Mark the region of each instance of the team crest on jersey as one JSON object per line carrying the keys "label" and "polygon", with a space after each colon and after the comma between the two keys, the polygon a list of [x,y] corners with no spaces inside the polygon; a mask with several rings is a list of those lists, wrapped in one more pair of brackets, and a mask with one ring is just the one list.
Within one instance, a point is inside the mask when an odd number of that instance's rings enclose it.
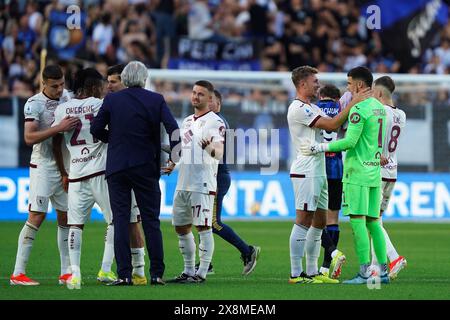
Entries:
{"label": "team crest on jersey", "polygon": [[396,116],[394,116],[393,121],[393,123],[398,124],[402,123],[400,121],[400,117]]}
{"label": "team crest on jersey", "polygon": [[356,124],[360,122],[361,118],[362,117],[358,114],[360,113],[355,112],[351,114],[350,118],[350,122],[354,124]]}
{"label": "team crest on jersey", "polygon": [[304,111],[307,117],[311,117],[313,115],[312,111],[308,108],[306,108],[308,107],[304,108]]}
{"label": "team crest on jersey", "polygon": [[192,123],[192,119],[187,119],[185,125],[184,123],[184,128],[187,129],[189,129],[191,127]]}
{"label": "team crest on jersey", "polygon": [[51,111],[55,111],[57,106],[58,106],[59,102],[59,101],[58,101],[51,100],[47,101],[46,105],[46,109]]}
{"label": "team crest on jersey", "polygon": [[221,126],[219,129],[219,133],[223,138],[225,135],[226,130],[224,126]]}

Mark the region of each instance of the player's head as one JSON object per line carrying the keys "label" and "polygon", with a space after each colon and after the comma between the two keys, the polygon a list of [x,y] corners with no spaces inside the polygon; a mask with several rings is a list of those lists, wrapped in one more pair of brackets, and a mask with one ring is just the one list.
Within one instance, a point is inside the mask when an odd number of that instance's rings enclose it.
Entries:
{"label": "player's head", "polygon": [[210,104],[209,107],[210,110],[216,113],[220,112],[222,104],[222,96],[218,90],[214,90],[212,99]]}
{"label": "player's head", "polygon": [[316,75],[319,71],[317,69],[310,66],[303,66],[295,68],[292,72],[291,78],[294,85],[297,91],[302,95],[310,99],[316,97],[320,86],[318,79]]}
{"label": "player's head", "polygon": [[43,93],[51,99],[58,99],[62,96],[64,88],[65,82],[64,75],[62,70],[60,66],[54,65],[50,65],[45,67],[42,73],[43,89]]}
{"label": "player's head", "polygon": [[368,68],[362,66],[358,66],[350,70],[347,75],[347,89],[353,94],[357,93],[366,88],[372,88],[373,76],[371,72]]}
{"label": "player's head", "polygon": [[340,98],[340,91],[335,85],[329,84],[327,84],[320,88],[319,93],[319,98],[320,100],[329,99],[336,101],[338,101]]}
{"label": "player's head", "polygon": [[139,87],[144,88],[145,86],[146,80],[148,76],[148,71],[146,66],[142,62],[138,61],[131,61],[126,65],[121,74],[121,80],[123,84],[127,87]]}
{"label": "player's head", "polygon": [[116,92],[121,90],[125,88],[125,85],[122,83],[121,78],[121,74],[126,65],[123,64],[118,64],[120,65],[115,65],[107,69],[107,79],[108,85],[107,83],[107,88],[109,92]]}
{"label": "player's head", "polygon": [[93,68],[86,68],[77,73],[76,79],[76,83],[75,87],[77,91],[76,92],[77,96],[88,97],[92,97],[101,98],[103,90],[103,78],[101,74],[97,70]]}
{"label": "player's head", "polygon": [[192,106],[196,109],[202,111],[208,108],[212,100],[214,93],[214,87],[211,82],[204,80],[200,80],[195,83],[192,90],[191,99]]}
{"label": "player's head", "polygon": [[387,76],[382,76],[374,81],[373,86],[374,93],[374,97],[381,101],[389,100],[392,99],[392,93],[394,92],[395,88],[395,84],[391,77]]}

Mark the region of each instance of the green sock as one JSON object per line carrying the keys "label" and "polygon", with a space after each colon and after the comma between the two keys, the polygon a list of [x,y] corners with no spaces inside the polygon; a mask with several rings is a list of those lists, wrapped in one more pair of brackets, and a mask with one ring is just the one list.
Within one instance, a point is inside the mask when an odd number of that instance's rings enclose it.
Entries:
{"label": "green sock", "polygon": [[387,263],[387,257],[386,244],[384,234],[379,220],[374,220],[370,221],[367,221],[366,225],[368,229],[373,240],[373,245],[376,256],[379,264],[382,265]]}
{"label": "green sock", "polygon": [[369,236],[367,231],[365,219],[357,218],[350,218],[350,221],[353,232],[354,238],[354,243],[358,259],[360,265],[368,264],[370,261],[370,247]]}

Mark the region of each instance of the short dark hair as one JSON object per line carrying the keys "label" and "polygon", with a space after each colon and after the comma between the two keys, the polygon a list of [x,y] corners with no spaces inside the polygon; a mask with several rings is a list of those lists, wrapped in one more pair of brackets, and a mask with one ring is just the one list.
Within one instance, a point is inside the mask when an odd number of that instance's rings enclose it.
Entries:
{"label": "short dark hair", "polygon": [[295,68],[292,72],[291,78],[295,87],[297,87],[300,82],[301,81],[309,77],[310,75],[319,73],[317,69],[310,66],[302,66]]}
{"label": "short dark hair", "polygon": [[96,69],[92,68],[87,68],[78,71],[75,76],[74,88],[73,89],[75,93],[77,93],[82,89],[87,90],[91,90],[92,87],[99,86],[102,84],[103,77],[102,76]]}
{"label": "short dark hair", "polygon": [[196,82],[195,83],[194,85],[200,86],[205,88],[211,93],[215,92],[214,91],[214,87],[211,82],[204,80],[200,80]]}
{"label": "short dark hair", "polygon": [[42,76],[43,80],[54,79],[54,80],[58,80],[64,77],[63,71],[62,70],[60,66],[56,65],[50,65],[45,67],[42,73]]}
{"label": "short dark hair", "polygon": [[219,100],[220,104],[222,104],[222,97],[221,93],[217,90],[215,88],[214,93],[215,97]]}
{"label": "short dark hair", "polygon": [[88,89],[95,86],[99,86],[102,84],[103,78],[103,77],[96,69],[92,68],[87,68],[83,70],[84,81],[83,82],[83,87],[84,89]]}
{"label": "short dark hair", "polygon": [[340,91],[335,85],[329,84],[325,84],[319,91],[319,96],[322,97],[328,97],[335,100],[339,99],[341,95],[340,92]]}
{"label": "short dark hair", "polygon": [[366,67],[362,66],[358,66],[350,70],[347,74],[348,77],[352,77],[352,79],[356,80],[360,80],[364,82],[364,83],[367,87],[371,87],[372,85],[373,80],[373,76],[370,70]]}
{"label": "short dark hair", "polygon": [[391,94],[394,92],[395,88],[395,84],[392,78],[388,76],[382,76],[374,81],[374,85],[377,86],[382,86],[388,90]]}
{"label": "short dark hair", "polygon": [[107,76],[114,75],[118,74],[119,78],[120,79],[121,74],[126,65],[127,64],[117,64],[119,65],[115,65],[109,68],[108,68],[107,72]]}

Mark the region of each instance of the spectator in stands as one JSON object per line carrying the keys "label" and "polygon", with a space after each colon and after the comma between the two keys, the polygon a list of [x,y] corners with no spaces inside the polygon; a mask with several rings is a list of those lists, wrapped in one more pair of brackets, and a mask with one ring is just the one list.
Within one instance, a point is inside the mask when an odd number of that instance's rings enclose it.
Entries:
{"label": "spectator in stands", "polygon": [[94,28],[92,37],[93,41],[93,45],[95,54],[99,57],[105,56],[108,48],[112,43],[114,32],[113,27],[111,23],[111,15],[109,12],[105,12],[102,16],[100,22]]}
{"label": "spectator in stands", "polygon": [[[37,90],[38,76],[31,80],[35,67],[40,65],[40,48],[44,39],[49,34],[42,34],[43,27],[48,21],[52,10],[65,12],[68,4],[77,4],[86,14],[86,30],[87,40],[84,48],[78,51],[76,61],[86,65],[102,60],[109,64],[123,63],[135,59],[142,59],[148,66],[165,68],[168,64],[170,52],[179,37],[186,36],[201,40],[224,41],[240,39],[260,40],[257,55],[261,57],[260,64],[264,70],[291,70],[299,65],[310,64],[325,72],[342,72],[354,66],[363,64],[378,72],[399,72],[401,63],[384,49],[378,34],[369,30],[361,23],[360,10],[354,1],[288,0],[116,0],[59,0],[49,1],[11,0],[7,2],[0,1],[0,73],[11,91],[14,78],[24,76],[32,85],[33,90]],[[450,74],[450,20],[437,37],[435,47],[429,50],[420,63],[410,68],[409,73],[427,73]]]}
{"label": "spectator in stands", "polygon": [[164,54],[165,48],[169,48],[168,44],[167,42],[176,35],[176,24],[174,19],[175,7],[175,0],[156,0],[155,8],[151,15],[155,21],[156,31],[157,46],[156,57],[157,62],[160,64]]}
{"label": "spectator in stands", "polygon": [[450,66],[450,36],[442,38],[440,46],[438,47],[434,50],[434,54],[439,57],[440,61],[445,68],[449,68]]}
{"label": "spectator in stands", "polygon": [[208,7],[208,0],[197,0],[192,3],[189,13],[188,20],[188,34],[190,39],[205,40],[210,39],[214,35],[214,31],[212,27],[212,19],[211,14]]}

